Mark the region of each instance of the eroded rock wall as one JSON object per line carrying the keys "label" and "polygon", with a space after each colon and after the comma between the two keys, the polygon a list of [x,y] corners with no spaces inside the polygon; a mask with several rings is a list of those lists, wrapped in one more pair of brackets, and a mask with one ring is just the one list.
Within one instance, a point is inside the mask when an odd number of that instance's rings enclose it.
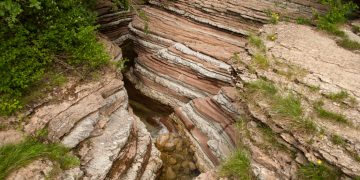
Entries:
{"label": "eroded rock wall", "polygon": [[[80,168],[77,168],[74,176],[68,175],[70,179],[76,179],[80,178],[87,179],[155,179],[162,163],[160,159],[160,153],[156,148],[150,134],[137,116],[133,113],[129,103],[127,93],[122,80],[122,75],[111,68],[106,68],[100,72],[101,78],[85,82],[79,81],[75,79],[71,79],[62,90],[63,95],[63,99],[58,102],[49,102],[37,107],[29,117],[29,121],[24,127],[26,134],[34,134],[39,130],[44,128],[48,130],[48,139],[54,142],[60,142],[67,147],[71,149],[73,153],[79,157],[81,162]],[[102,39],[114,59],[122,54],[118,46],[106,39]],[[35,165],[30,165],[29,168],[37,169]],[[64,179],[67,171],[59,178]]]}
{"label": "eroded rock wall", "polygon": [[[142,8],[147,18],[135,16],[129,27],[131,34],[130,38],[135,41],[135,50],[138,54],[134,66],[125,76],[144,94],[174,108],[176,112],[171,116],[181,133],[190,138],[193,143],[199,168],[204,171],[214,168],[234,150],[240,138],[253,155],[251,165],[254,174],[261,179],[275,178],[280,179],[296,178],[298,168],[302,165],[319,160],[323,160],[343,172],[345,177],[354,177],[359,175],[357,146],[359,106],[343,102],[346,108],[325,99],[325,107],[337,112],[346,111],[343,115],[351,121],[352,126],[344,126],[319,118],[313,110],[313,104],[324,97],[330,92],[348,91],[351,96],[358,100],[357,83],[355,79],[360,72],[354,70],[358,63],[359,55],[337,47],[333,39],[325,37],[326,41],[334,47],[333,52],[346,53],[346,65],[336,62],[331,52],[327,51],[327,45],[321,41],[323,35],[308,27],[296,25],[289,23],[300,17],[311,17],[314,8],[320,13],[326,9],[315,1],[249,1],[172,1],[150,0],[151,5]],[[241,96],[246,96],[244,89],[246,84],[263,78],[267,79],[301,97],[301,102],[304,109],[304,116],[310,116],[323,134],[317,136],[294,130],[284,117],[276,117],[264,98],[250,100]],[[270,50],[264,54],[274,61],[266,68],[257,66],[253,57],[257,51],[248,43],[247,36],[258,32],[265,24],[276,20],[291,21],[286,25],[278,25],[275,29],[263,28],[261,39],[266,42],[265,48]],[[310,40],[303,43],[302,32],[312,34],[311,38],[320,40],[318,46],[314,48]],[[337,145],[330,141],[334,132],[347,142],[346,146]],[[275,133],[275,148],[265,142],[269,140],[265,132],[268,128]],[[292,66],[299,66],[306,75],[299,73],[297,77],[284,73],[289,69],[297,69]],[[238,136],[239,129],[235,127],[235,122],[240,122],[245,119],[246,133]],[[279,41],[271,42],[267,36],[287,32],[279,37]],[[335,66],[346,71],[338,76],[330,73]],[[320,87],[320,92],[310,93],[309,89],[315,85]],[[323,72],[318,66],[326,67]],[[348,75],[354,73],[353,77]],[[351,63],[354,68],[350,68]]]}

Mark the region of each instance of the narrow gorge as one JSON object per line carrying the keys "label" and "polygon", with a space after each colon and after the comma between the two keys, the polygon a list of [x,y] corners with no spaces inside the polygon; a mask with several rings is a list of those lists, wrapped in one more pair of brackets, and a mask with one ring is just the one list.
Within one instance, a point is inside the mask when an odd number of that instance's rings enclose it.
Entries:
{"label": "narrow gorge", "polygon": [[[63,143],[80,161],[80,166],[66,170],[60,170],[57,164],[45,158],[40,158],[13,172],[6,178],[10,180],[31,179],[90,179],[94,180],[107,179],[133,180],[138,179],[194,179],[201,180],[224,179],[316,179],[317,175],[323,179],[360,179],[360,77],[360,51],[345,49],[339,45],[339,38],[309,25],[301,25],[296,21],[313,18],[314,13],[323,14],[330,8],[316,0],[297,0],[291,1],[275,0],[150,0],[146,2],[134,1],[128,10],[109,0],[98,0],[96,6],[99,28],[98,38],[111,56],[111,65],[101,68],[95,78],[85,81],[77,77],[70,78],[66,84],[35,104],[22,116],[7,117],[7,122],[21,121],[20,131],[8,129],[0,132],[0,144],[15,143],[27,135],[33,135],[43,129],[47,130],[46,141]],[[233,157],[234,152],[246,152],[248,171],[244,176],[224,172],[225,163]],[[353,29],[360,26],[360,18],[358,14],[341,29],[351,40],[360,43],[360,32]],[[316,171],[316,175],[307,176],[308,171]],[[120,64],[125,68],[118,70],[114,64]]]}

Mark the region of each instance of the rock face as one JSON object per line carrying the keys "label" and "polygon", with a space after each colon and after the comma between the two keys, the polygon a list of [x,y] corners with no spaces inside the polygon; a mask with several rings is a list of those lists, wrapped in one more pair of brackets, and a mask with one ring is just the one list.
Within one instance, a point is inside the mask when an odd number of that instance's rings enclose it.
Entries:
{"label": "rock face", "polygon": [[[328,166],[339,171],[343,180],[360,176],[360,129],[360,104],[359,66],[360,55],[337,46],[332,37],[306,26],[290,23],[300,17],[310,17],[314,8],[321,13],[326,9],[314,0],[279,1],[257,0],[211,0],[207,1],[195,0],[179,0],[175,1],[149,0],[147,5],[142,7],[142,15],[137,14],[132,18],[132,13],[123,9],[113,9],[113,2],[103,0],[97,6],[101,30],[107,37],[102,40],[115,61],[121,59],[121,52],[117,45],[123,45],[127,39],[134,41],[134,49],[137,55],[132,66],[125,76],[142,94],[173,108],[175,112],[162,120],[174,135],[161,135],[156,142],[158,148],[165,152],[161,156],[168,156],[165,164],[173,164],[178,167],[167,166],[160,170],[162,164],[160,154],[145,126],[132,111],[121,76],[112,70],[102,72],[100,80],[86,82],[70,81],[64,88],[63,100],[59,102],[46,103],[34,109],[25,128],[26,133],[33,133],[43,128],[49,129],[49,140],[60,142],[70,148],[81,160],[81,167],[63,173],[60,179],[154,179],[162,172],[159,177],[167,179],[175,179],[182,168],[202,172],[198,179],[219,179],[216,168],[238,147],[245,147],[250,153],[252,174],[259,179],[298,179],[298,169],[310,162],[315,163],[322,162]],[[281,95],[293,95],[301,100],[301,118],[295,120],[285,116],[278,115],[268,97],[249,93],[248,84],[264,78],[277,86]],[[44,166],[54,166],[45,160],[39,160],[11,175],[13,179],[29,172],[40,178],[51,170],[40,168]],[[168,154],[180,154],[186,151],[178,147],[180,136],[189,140],[191,149],[185,152],[197,161],[192,163],[192,158],[175,158]],[[248,35],[256,34],[264,44],[261,51],[248,40]],[[323,107],[326,115],[319,115],[316,106],[320,101]],[[262,65],[255,59],[259,52],[265,59]],[[272,25],[266,24],[277,20],[290,21]],[[343,94],[341,98],[336,98],[338,94]]]}
{"label": "rock face", "polygon": [[[175,112],[171,117],[177,126],[178,131],[191,140],[197,161],[197,165],[202,172],[213,169],[235,149],[240,140],[242,144],[247,146],[251,154],[251,166],[254,175],[261,179],[288,179],[297,178],[297,171],[300,166],[320,159],[343,172],[343,177],[354,177],[360,175],[358,157],[360,152],[358,148],[359,140],[358,121],[360,114],[358,105],[351,104],[351,97],[337,102],[332,102],[328,97],[332,94],[345,90],[355,101],[359,99],[358,90],[358,64],[359,54],[342,49],[328,36],[317,32],[309,27],[301,26],[289,23],[281,23],[277,26],[264,24],[281,20],[290,22],[300,17],[310,17],[314,8],[321,13],[326,9],[315,1],[283,1],[277,2],[257,0],[235,1],[216,1],[184,0],[172,1],[150,0],[149,5],[141,9],[147,17],[136,16],[128,26],[131,33],[129,38],[134,40],[137,56],[133,67],[125,76],[144,94],[174,108]],[[301,97],[301,105],[305,108],[304,116],[311,117],[318,129],[322,129],[320,135],[312,135],[294,130],[285,118],[276,116],[265,99],[248,99],[245,90],[246,84],[263,78],[268,79],[280,87]],[[260,67],[253,58],[257,53],[246,37],[251,34],[257,34],[258,30],[267,50],[264,54],[270,61],[266,68]],[[324,107],[337,113],[342,113],[353,125],[341,125],[318,116],[312,106],[319,100],[324,101]],[[335,144],[331,139],[335,134],[347,142],[342,145]],[[313,93],[308,90],[315,86],[320,90]],[[236,128],[235,122],[242,124],[243,130]],[[271,41],[269,35],[279,38]],[[342,62],[340,56],[346,59]],[[274,133],[270,137],[269,132]]]}
{"label": "rock face", "polygon": [[[49,130],[48,137],[51,141],[60,142],[71,149],[81,159],[81,165],[79,171],[82,175],[72,178],[76,179],[80,178],[87,179],[154,179],[161,166],[160,153],[153,144],[150,134],[146,129],[145,126],[133,112],[128,103],[128,98],[121,75],[118,75],[113,69],[105,69],[101,75],[101,79],[95,81],[85,82],[70,82],[64,91],[68,94],[65,99],[59,102],[45,104],[35,109],[24,129],[28,134],[32,134],[45,127]],[[107,43],[109,51],[117,53],[113,55],[114,58],[119,56],[120,51],[117,46],[111,43]]]}

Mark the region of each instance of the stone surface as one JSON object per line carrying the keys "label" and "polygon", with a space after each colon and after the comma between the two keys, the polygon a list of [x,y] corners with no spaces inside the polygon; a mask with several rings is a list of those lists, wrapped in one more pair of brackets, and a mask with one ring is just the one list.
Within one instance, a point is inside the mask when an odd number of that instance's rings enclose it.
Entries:
{"label": "stone surface", "polygon": [[[101,78],[96,80],[86,81],[79,81],[73,86],[64,86],[67,97],[61,100],[46,103],[34,109],[34,113],[30,115],[24,129],[27,134],[35,134],[39,130],[45,128],[48,130],[48,139],[52,141],[59,142],[72,150],[80,159],[81,163],[80,167],[62,172],[58,175],[59,179],[155,179],[161,166],[160,154],[154,145],[150,135],[145,126],[133,112],[129,105],[128,96],[121,77],[114,69],[109,67],[99,71]],[[10,178],[17,179],[20,177],[32,177],[29,179],[44,179],[52,168],[51,161],[47,161],[38,160],[15,172]],[[114,61],[120,56],[121,58],[121,52],[117,46],[106,38],[102,38],[103,43],[107,45],[107,49]],[[0,133],[0,136],[7,139],[0,143],[10,143],[21,137],[16,131],[13,132],[8,131]],[[13,138],[6,138],[9,134]]]}
{"label": "stone surface", "polygon": [[53,163],[49,160],[44,159],[40,159],[32,162],[28,165],[13,172],[6,178],[9,180],[25,180],[30,179],[45,180],[50,174],[54,167]]}
{"label": "stone surface", "polygon": [[[171,117],[180,133],[191,140],[197,161],[197,165],[201,171],[208,171],[215,167],[235,149],[240,138],[253,155],[251,165],[253,173],[261,179],[289,179],[296,178],[296,171],[301,165],[321,159],[342,170],[345,176],[356,177],[359,173],[356,157],[359,153],[357,146],[359,140],[358,129],[359,106],[351,103],[349,98],[341,102],[346,108],[325,98],[328,94],[346,91],[358,102],[358,80],[358,54],[338,47],[332,37],[324,33],[318,32],[310,27],[301,26],[290,23],[300,17],[310,17],[314,8],[321,13],[326,9],[316,1],[273,2],[256,0],[236,1],[198,1],[200,0],[166,2],[159,0],[150,0],[150,5],[142,9],[147,17],[147,23],[137,15],[129,25],[132,39],[135,43],[135,50],[138,55],[131,70],[125,76],[144,94],[174,108],[175,112]],[[305,133],[292,130],[289,122],[283,118],[274,118],[270,106],[265,99],[244,99],[244,87],[247,83],[261,78],[267,78],[282,88],[301,96],[305,115],[312,117],[317,125],[325,130],[324,138],[312,137]],[[257,34],[258,29],[268,51],[264,54],[269,58],[270,64],[268,68],[259,68],[251,57],[257,52],[248,42],[246,35]],[[324,98],[325,108],[341,114],[348,118],[353,126],[344,126],[317,117],[312,107],[319,98]],[[333,133],[340,135],[347,142],[345,148],[334,144],[330,140]],[[272,19],[269,10],[282,20],[291,21],[277,25],[265,25]],[[235,127],[235,122],[240,122],[245,119],[245,131],[252,135],[241,134]],[[275,139],[270,140],[263,132],[268,127],[274,134]],[[320,91],[315,93],[310,92],[309,88],[319,86]],[[266,38],[273,33],[276,37],[275,41],[271,41]],[[296,158],[291,155],[295,152],[300,155]],[[314,140],[316,143],[309,143],[309,139]]]}
{"label": "stone surface", "polygon": [[8,144],[15,144],[21,142],[24,138],[24,134],[22,132],[14,130],[6,130],[4,131],[0,131],[0,146],[2,146]]}
{"label": "stone surface", "polygon": [[[178,153],[168,157],[160,176],[169,179],[176,179],[179,168],[186,173],[195,168],[203,172],[197,179],[218,179],[216,169],[239,145],[246,146],[251,155],[251,172],[259,179],[297,179],[296,175],[299,167],[310,162],[316,163],[319,159],[340,170],[344,179],[360,176],[360,165],[358,158],[360,151],[359,127],[360,107],[359,103],[360,98],[359,69],[360,54],[340,48],[331,36],[313,28],[290,23],[300,17],[309,18],[315,9],[322,13],[326,8],[314,0],[279,1],[255,0],[226,0],[222,1],[180,0],[175,1],[151,0],[142,8],[146,21],[138,14],[132,19],[132,13],[123,9],[112,9],[113,3],[105,0],[98,3],[97,8],[101,30],[107,37],[99,37],[115,60],[121,59],[121,52],[115,44],[121,45],[127,40],[134,41],[134,49],[137,55],[126,77],[143,94],[173,108],[175,112],[168,118],[161,119],[162,123],[175,128],[170,132],[175,132],[189,140],[189,150],[183,150],[182,145],[174,137],[162,135],[156,140],[156,146],[164,152]],[[111,71],[101,74],[101,80],[77,85],[67,89],[72,94],[61,102],[45,104],[35,109],[25,127],[25,132],[33,133],[44,127],[50,128],[49,138],[54,141],[58,141],[73,149],[81,159],[81,169],[72,173],[71,177],[77,177],[77,173],[84,179],[154,179],[159,175],[162,164],[160,154],[144,124],[135,116],[129,107],[127,94],[119,75]],[[291,119],[277,116],[266,97],[252,96],[246,92],[246,84],[259,79],[268,79],[281,89],[280,93],[292,93],[300,97],[304,115],[310,118],[318,128],[319,132],[314,135],[295,128]],[[253,57],[257,50],[248,42],[247,36],[251,34],[259,35],[267,50],[264,54],[269,59],[269,67],[263,68],[256,64]],[[324,102],[324,108],[341,114],[349,120],[349,124],[342,124],[317,116],[313,106],[319,100]],[[345,90],[350,96],[340,101],[333,101],[325,96]],[[264,25],[271,21],[271,13],[287,23],[282,22],[276,25]],[[335,144],[331,139],[335,134],[344,139],[344,145]],[[358,39],[358,35],[351,33],[351,39]],[[268,35],[277,37],[270,41]],[[190,154],[191,158],[185,158],[185,154]],[[195,158],[196,162],[190,162]]]}

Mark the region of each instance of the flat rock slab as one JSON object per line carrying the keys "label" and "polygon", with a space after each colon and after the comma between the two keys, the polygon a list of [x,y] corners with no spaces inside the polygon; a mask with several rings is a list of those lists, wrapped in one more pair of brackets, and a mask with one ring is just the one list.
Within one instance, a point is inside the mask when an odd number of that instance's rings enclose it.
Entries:
{"label": "flat rock slab", "polygon": [[360,96],[360,55],[345,49],[337,45],[336,42],[323,32],[319,32],[308,26],[286,23],[281,23],[275,26],[271,25],[264,26],[263,31],[267,34],[276,34],[277,38],[274,43],[268,44],[269,48],[269,52],[277,58],[283,59],[311,71],[309,76],[316,76],[319,80],[319,84],[314,84],[326,89],[331,92],[337,92],[343,89],[353,93],[359,100]]}

